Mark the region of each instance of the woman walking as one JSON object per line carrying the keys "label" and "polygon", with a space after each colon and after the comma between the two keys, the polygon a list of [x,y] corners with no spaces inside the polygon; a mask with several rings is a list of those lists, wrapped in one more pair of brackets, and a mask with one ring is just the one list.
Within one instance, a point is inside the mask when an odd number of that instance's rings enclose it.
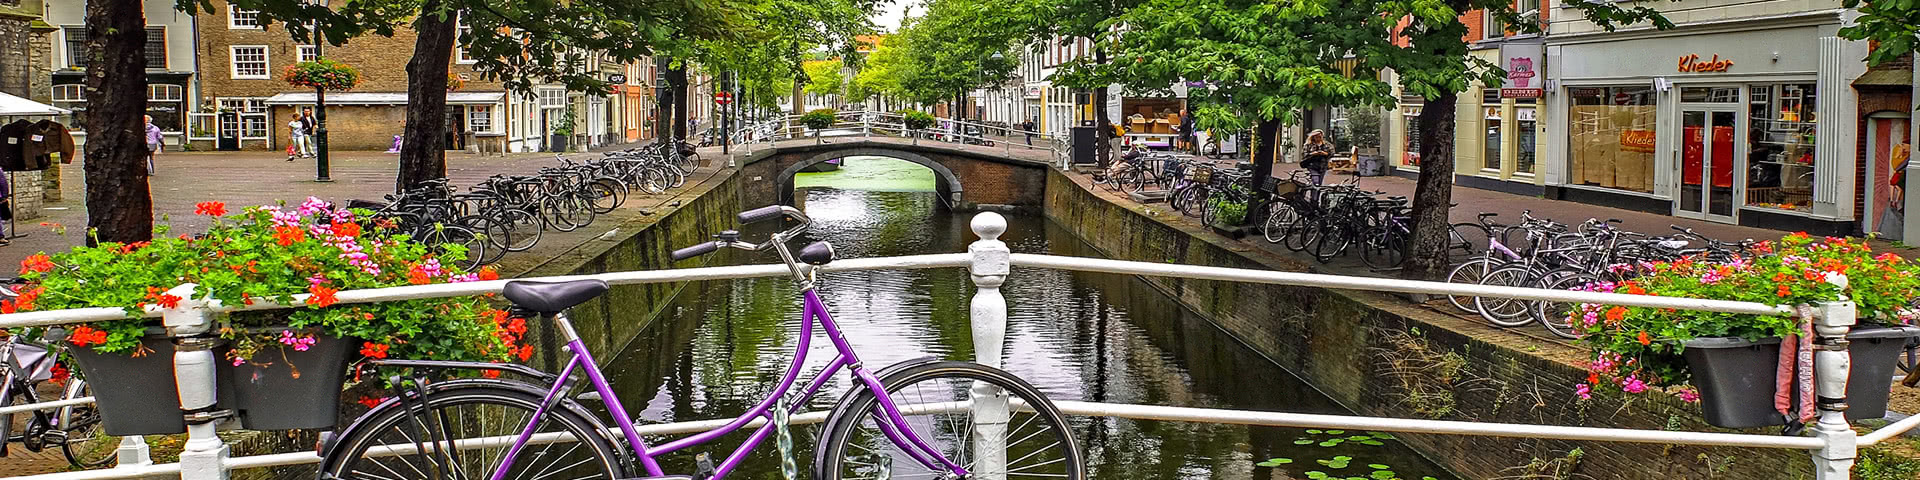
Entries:
{"label": "woman walking", "polygon": [[290,144],[287,153],[287,161],[290,162],[294,161],[296,157],[303,155],[306,149],[305,145],[306,139],[306,125],[301,114],[295,113],[288,124]]}
{"label": "woman walking", "polygon": [[1314,185],[1322,185],[1329,166],[1329,162],[1333,152],[1333,145],[1326,140],[1323,130],[1315,129],[1308,134],[1307,141],[1303,148],[1303,157],[1300,166],[1310,172],[1309,179]]}

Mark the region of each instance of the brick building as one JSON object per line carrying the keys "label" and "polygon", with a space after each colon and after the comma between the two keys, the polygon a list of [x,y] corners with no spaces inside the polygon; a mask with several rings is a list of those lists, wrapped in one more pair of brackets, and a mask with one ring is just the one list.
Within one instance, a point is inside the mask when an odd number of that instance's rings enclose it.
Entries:
{"label": "brick building", "polygon": [[[284,69],[296,63],[316,59],[316,47],[293,37],[281,25],[261,26],[257,13],[233,8],[223,0],[214,0],[212,9],[199,13],[198,62],[203,75],[196,100],[203,110],[217,114],[197,115],[194,120],[195,142],[210,148],[283,149],[289,144],[289,131],[286,125],[295,113],[314,104],[313,90],[289,85],[280,77]],[[386,150],[404,129],[407,79],[405,68],[415,44],[414,31],[402,26],[390,37],[370,35],[352,39],[342,46],[324,46],[325,57],[357,68],[362,82],[352,91],[327,93],[329,148],[340,150]],[[433,139],[452,149],[502,150],[508,130],[505,122],[508,96],[500,83],[487,81],[476,72],[462,51],[454,52],[450,73],[461,80],[459,88],[448,93],[450,131],[445,138]],[[344,4],[346,0],[330,0],[335,4]]]}
{"label": "brick building", "polygon": [[[172,0],[142,0],[145,12],[147,45],[144,52],[147,62],[148,104],[147,113],[164,132],[163,140],[168,146],[184,143],[190,116],[200,108],[187,100],[196,96],[195,30],[193,17],[177,10]],[[87,107],[84,91],[84,70],[89,58],[84,49],[86,38],[85,1],[48,1],[46,7],[46,19],[53,31],[49,49],[52,69],[47,79],[50,83],[52,104],[75,111],[74,131],[76,143],[85,143],[84,120]]]}

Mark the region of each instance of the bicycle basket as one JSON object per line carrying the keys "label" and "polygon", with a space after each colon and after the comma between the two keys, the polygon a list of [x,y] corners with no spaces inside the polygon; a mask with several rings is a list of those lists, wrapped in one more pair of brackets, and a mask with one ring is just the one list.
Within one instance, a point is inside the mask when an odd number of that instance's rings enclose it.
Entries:
{"label": "bicycle basket", "polygon": [[1207,183],[1212,181],[1213,169],[1209,168],[1193,168],[1190,174],[1192,181],[1198,183]]}
{"label": "bicycle basket", "polygon": [[1279,196],[1292,196],[1303,190],[1303,185],[1295,181],[1287,180],[1285,181],[1278,181],[1272,182],[1272,194]]}

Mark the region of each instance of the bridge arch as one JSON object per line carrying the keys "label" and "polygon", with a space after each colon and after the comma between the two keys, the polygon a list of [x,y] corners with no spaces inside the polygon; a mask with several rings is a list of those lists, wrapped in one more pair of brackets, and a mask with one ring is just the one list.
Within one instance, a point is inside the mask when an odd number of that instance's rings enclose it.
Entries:
{"label": "bridge arch", "polygon": [[794,195],[795,176],[809,167],[834,159],[856,156],[869,156],[890,158],[914,163],[931,169],[935,174],[935,189],[940,202],[950,208],[964,205],[964,187],[958,175],[945,165],[928,157],[915,153],[901,150],[885,148],[863,147],[818,153],[794,163],[778,173],[780,205],[793,205],[795,200]]}

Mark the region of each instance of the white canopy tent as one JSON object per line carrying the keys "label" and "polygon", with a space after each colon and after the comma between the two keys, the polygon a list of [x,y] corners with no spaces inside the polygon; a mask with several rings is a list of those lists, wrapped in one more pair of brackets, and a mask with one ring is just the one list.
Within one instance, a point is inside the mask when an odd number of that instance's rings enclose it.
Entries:
{"label": "white canopy tent", "polygon": [[42,116],[65,115],[70,114],[71,110],[55,107],[12,95],[0,92],[0,116]]}

